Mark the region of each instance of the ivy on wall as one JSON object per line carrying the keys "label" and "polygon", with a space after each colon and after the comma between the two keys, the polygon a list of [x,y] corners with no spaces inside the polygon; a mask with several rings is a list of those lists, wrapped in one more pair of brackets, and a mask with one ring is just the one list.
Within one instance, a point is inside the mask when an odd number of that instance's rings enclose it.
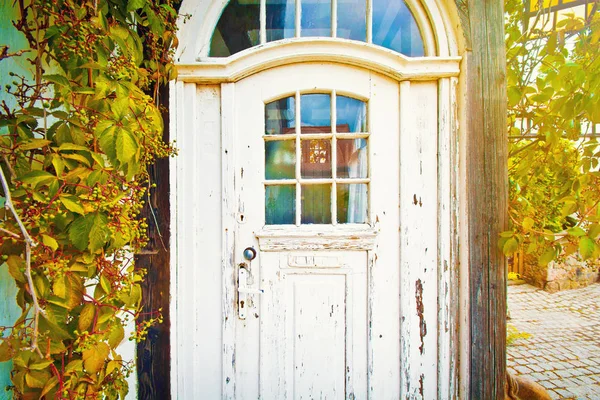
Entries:
{"label": "ivy on wall", "polygon": [[[174,78],[173,51],[177,44],[175,35],[177,14],[172,0],[57,0],[16,0],[17,16],[12,25],[27,39],[27,49],[14,51],[0,43],[0,61],[13,57],[25,57],[31,66],[30,77],[11,72],[12,83],[2,89],[14,97],[14,104],[0,103],[0,176],[2,183],[0,221],[0,254],[18,288],[16,302],[23,312],[12,326],[1,327],[0,362],[13,360],[12,389],[15,398],[32,399],[123,398],[129,389],[125,379],[133,367],[122,359],[116,347],[125,339],[125,324],[142,314],[140,285],[145,273],[133,266],[133,254],[145,246],[147,224],[139,216],[149,185],[147,168],[157,158],[173,155],[173,148],[162,141],[163,123],[158,104],[158,88]],[[161,319],[159,310],[150,310],[151,318],[137,327],[129,339],[143,340],[149,326]]]}

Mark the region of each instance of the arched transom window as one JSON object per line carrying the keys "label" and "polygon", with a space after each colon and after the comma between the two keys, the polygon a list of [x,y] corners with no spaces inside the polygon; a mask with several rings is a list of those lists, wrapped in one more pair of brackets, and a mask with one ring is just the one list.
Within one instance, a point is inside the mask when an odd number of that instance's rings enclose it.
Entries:
{"label": "arched transom window", "polygon": [[226,57],[257,45],[284,39],[306,37],[329,37],[347,39],[375,44],[408,56],[423,56],[425,51],[422,37],[415,19],[405,1],[401,0],[231,0],[223,12],[212,37],[209,56],[214,57]]}

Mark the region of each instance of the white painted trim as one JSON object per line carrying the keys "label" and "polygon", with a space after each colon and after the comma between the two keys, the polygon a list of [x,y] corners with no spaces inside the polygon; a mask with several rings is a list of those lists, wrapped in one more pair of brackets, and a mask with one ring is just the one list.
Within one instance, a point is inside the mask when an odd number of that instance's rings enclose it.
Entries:
{"label": "white painted trim", "polygon": [[298,227],[294,226],[287,227],[281,226],[265,227],[260,231],[255,233],[261,251],[271,251],[304,250],[308,251],[319,250],[361,250],[366,251],[375,249],[378,230],[368,225],[358,225],[349,224],[345,225],[303,225]]}
{"label": "white painted trim", "polygon": [[[170,189],[169,193],[170,201],[170,230],[171,234],[170,247],[170,300],[169,304],[170,310],[170,342],[171,364],[170,374],[171,390],[171,398],[178,398],[178,385],[179,369],[178,344],[179,320],[177,317],[178,297],[178,260],[177,256],[178,252],[177,227],[177,173],[178,157],[170,157],[169,162]],[[181,94],[183,83],[173,81],[169,83],[169,105],[171,116],[169,123],[169,133],[171,141],[176,141],[178,132],[177,127],[183,124],[183,116],[181,112],[183,96]]]}
{"label": "white painted trim", "polygon": [[248,76],[268,69],[291,64],[313,62],[329,62],[361,67],[399,80],[430,80],[446,77],[458,76],[461,57],[408,57],[376,45],[342,39],[324,38],[298,38],[278,41],[254,47],[226,58],[205,58],[189,64],[177,64],[178,80],[187,82],[210,83],[236,82]]}
{"label": "white painted trim", "polygon": [[234,245],[236,223],[235,214],[235,175],[234,171],[235,165],[234,143],[235,129],[235,85],[230,83],[224,83],[221,87],[221,116],[222,138],[221,150],[222,164],[222,247],[223,295],[223,360],[222,395],[224,399],[236,399],[235,339],[236,335],[235,329],[237,317],[236,313],[237,305],[235,290],[236,286]]}

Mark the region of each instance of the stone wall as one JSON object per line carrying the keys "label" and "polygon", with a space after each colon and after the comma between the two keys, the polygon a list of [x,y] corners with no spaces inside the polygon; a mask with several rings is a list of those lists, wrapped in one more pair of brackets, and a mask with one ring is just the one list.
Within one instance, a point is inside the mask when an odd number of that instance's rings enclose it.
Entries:
{"label": "stone wall", "polygon": [[600,275],[600,260],[582,260],[577,253],[572,255],[561,257],[557,260],[552,262],[546,267],[541,267],[533,260],[524,259],[525,266],[523,276],[527,282],[543,289],[549,292],[571,289],[588,286],[588,285],[599,281]]}

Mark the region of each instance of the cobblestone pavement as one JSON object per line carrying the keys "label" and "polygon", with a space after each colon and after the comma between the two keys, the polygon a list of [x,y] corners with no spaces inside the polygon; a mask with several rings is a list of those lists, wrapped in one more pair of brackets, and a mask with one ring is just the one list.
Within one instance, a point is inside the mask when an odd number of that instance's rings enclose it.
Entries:
{"label": "cobblestone pavement", "polygon": [[529,285],[508,286],[509,326],[513,325],[519,332],[530,334],[530,338],[520,338],[507,348],[507,364],[509,370],[519,375],[528,377],[544,386],[554,399],[600,399],[600,284],[591,285],[585,288],[574,289],[551,294]]}

